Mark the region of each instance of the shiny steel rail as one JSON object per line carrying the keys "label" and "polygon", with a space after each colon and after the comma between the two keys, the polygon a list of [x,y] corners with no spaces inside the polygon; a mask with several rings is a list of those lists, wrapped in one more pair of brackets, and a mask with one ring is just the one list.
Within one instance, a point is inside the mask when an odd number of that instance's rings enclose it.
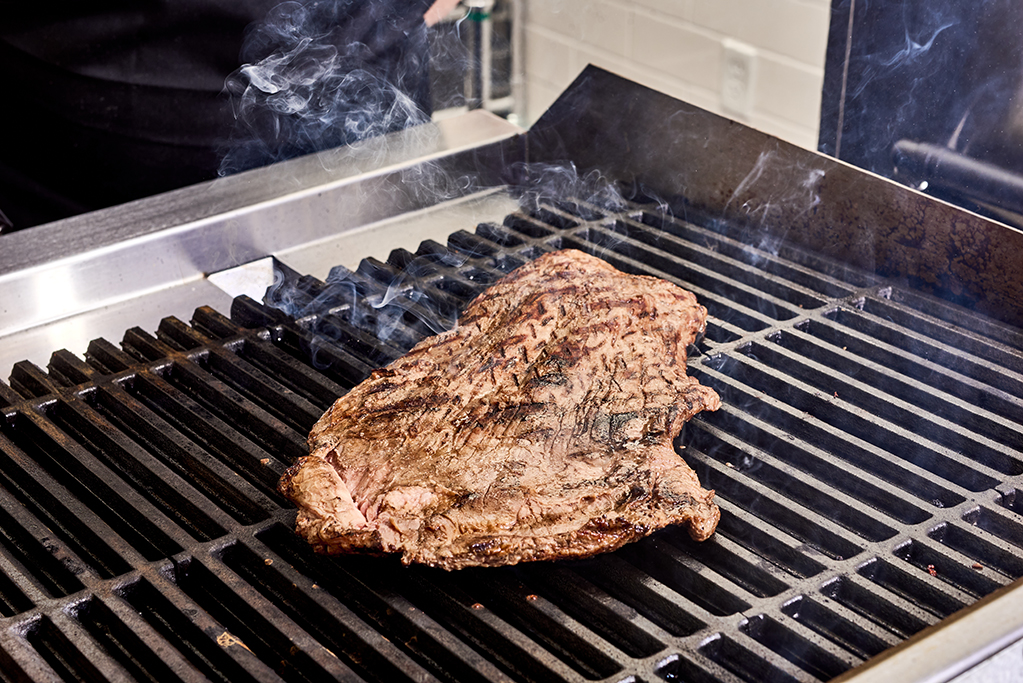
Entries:
{"label": "shiny steel rail", "polygon": [[[487,112],[477,111],[371,140],[354,147],[327,151],[0,237],[0,376],[8,376],[13,363],[26,359],[44,365],[52,351],[63,348],[81,353],[93,337],[120,335],[127,326],[154,326],[168,313],[187,319],[199,304],[229,310],[231,297],[209,281],[206,275],[306,245],[335,254],[351,243],[356,259],[392,246],[413,246],[425,238],[446,236],[450,229],[420,221],[418,225],[378,230],[376,224],[442,204],[459,203],[487,188],[486,163],[479,160],[480,150],[495,146],[512,150],[519,128]],[[370,226],[382,242],[378,249],[367,245],[365,227]],[[487,202],[468,204],[486,210]]]}

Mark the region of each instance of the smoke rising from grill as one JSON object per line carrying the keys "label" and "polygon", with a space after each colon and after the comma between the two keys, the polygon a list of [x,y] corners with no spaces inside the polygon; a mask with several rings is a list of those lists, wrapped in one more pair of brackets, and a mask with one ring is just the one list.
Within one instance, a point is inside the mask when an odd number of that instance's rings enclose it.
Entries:
{"label": "smoke rising from grill", "polygon": [[331,0],[311,3],[285,2],[272,10],[264,22],[249,28],[242,51],[243,65],[226,80],[225,89],[230,97],[236,121],[235,130],[220,167],[221,176],[320,150],[351,144],[364,139],[422,123],[429,119],[429,53],[425,26],[420,16],[399,14],[389,3],[360,3],[353,0]]}
{"label": "smoke rising from grill", "polygon": [[[460,243],[443,250],[426,251],[409,258],[408,251],[400,268],[365,262],[355,271],[339,266],[332,269],[323,287],[311,291],[306,280],[280,264],[275,272],[275,280],[264,297],[265,303],[302,322],[313,335],[308,352],[320,369],[331,360],[329,354],[320,354],[321,346],[360,330],[398,351],[406,350],[421,337],[457,328],[459,311],[472,298],[517,263],[501,263]],[[620,190],[598,172],[580,174],[572,164],[510,164],[512,191],[517,194],[521,210],[505,220],[524,221],[541,216],[541,222],[553,219],[552,210],[602,221],[603,213],[621,211],[627,204]],[[433,203],[448,198],[454,181],[472,185],[472,178],[445,179],[437,166],[427,163],[413,167],[419,192],[434,193]],[[447,278],[474,259],[485,269],[468,278],[479,285],[472,293]],[[608,231],[592,243],[595,250],[611,249],[618,238]],[[451,231],[473,229],[472,225],[451,225]],[[371,361],[383,364],[391,359],[385,356],[374,356]]]}

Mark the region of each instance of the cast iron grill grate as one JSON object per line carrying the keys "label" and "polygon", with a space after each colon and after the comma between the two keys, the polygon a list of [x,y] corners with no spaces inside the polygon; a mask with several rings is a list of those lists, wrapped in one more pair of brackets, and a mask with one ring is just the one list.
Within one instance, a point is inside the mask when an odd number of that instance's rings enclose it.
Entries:
{"label": "cast iron grill grate", "polygon": [[[120,347],[97,339],[83,359],[55,352],[46,371],[21,362],[0,395],[0,680],[438,681],[794,681],[828,680],[1023,575],[1023,333],[944,302],[777,242],[754,243],[755,232],[714,221],[678,220],[640,202],[612,212],[582,202],[548,201],[417,251],[394,250],[386,263],[367,258],[354,273],[335,268],[325,283],[288,270],[270,297],[288,312],[239,297],[229,319],[202,307],[189,325],[169,317],[154,335],[129,329]],[[317,557],[291,531],[294,513],[273,488],[284,468],[303,452],[307,430],[335,398],[427,334],[452,324],[457,311],[498,277],[548,250],[570,247],[595,253],[623,270],[661,276],[694,291],[713,317],[689,370],[722,395],[723,408],[692,420],[680,438],[684,456],[718,497],[723,517],[714,539],[699,545],[672,529],[593,560],[447,573],[381,559]]]}

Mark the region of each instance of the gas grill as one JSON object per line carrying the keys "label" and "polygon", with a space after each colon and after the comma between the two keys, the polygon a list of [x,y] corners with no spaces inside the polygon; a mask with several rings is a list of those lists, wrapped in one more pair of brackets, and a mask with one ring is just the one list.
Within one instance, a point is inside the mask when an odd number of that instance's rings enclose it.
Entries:
{"label": "gas grill", "polygon": [[[947,681],[1000,652],[1017,660],[1023,614],[1023,343],[1018,232],[590,68],[527,134],[484,116],[390,138],[386,154],[374,146],[297,161],[22,234],[6,256],[10,346],[32,358],[40,341],[122,327],[120,345],[102,337],[43,361],[15,363],[0,398],[0,680],[440,681]],[[338,396],[429,334],[452,324],[458,311],[500,276],[549,250],[587,250],[626,272],[655,275],[691,289],[711,313],[706,335],[690,359],[690,373],[722,395],[722,409],[692,419],[678,439],[679,452],[716,494],[723,515],[716,535],[702,544],[671,528],[596,559],[446,573],[385,558],[316,556],[293,532],[294,509],[274,491],[277,478],[304,449],[310,426]],[[75,301],[33,320],[28,291],[52,289],[58,266],[70,282],[140,280],[99,307]],[[87,232],[87,249],[58,241],[76,227]],[[166,307],[152,327],[122,321]],[[443,190],[427,196],[415,181]]]}

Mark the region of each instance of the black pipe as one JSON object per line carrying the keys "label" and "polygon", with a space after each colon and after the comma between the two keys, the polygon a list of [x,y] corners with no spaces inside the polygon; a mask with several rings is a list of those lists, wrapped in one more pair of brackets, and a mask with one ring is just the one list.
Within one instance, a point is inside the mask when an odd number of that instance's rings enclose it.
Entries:
{"label": "black pipe", "polygon": [[897,177],[908,184],[918,185],[926,180],[929,187],[950,192],[1016,212],[1023,213],[1023,176],[999,166],[972,158],[954,150],[936,144],[902,139],[893,145],[893,158]]}

